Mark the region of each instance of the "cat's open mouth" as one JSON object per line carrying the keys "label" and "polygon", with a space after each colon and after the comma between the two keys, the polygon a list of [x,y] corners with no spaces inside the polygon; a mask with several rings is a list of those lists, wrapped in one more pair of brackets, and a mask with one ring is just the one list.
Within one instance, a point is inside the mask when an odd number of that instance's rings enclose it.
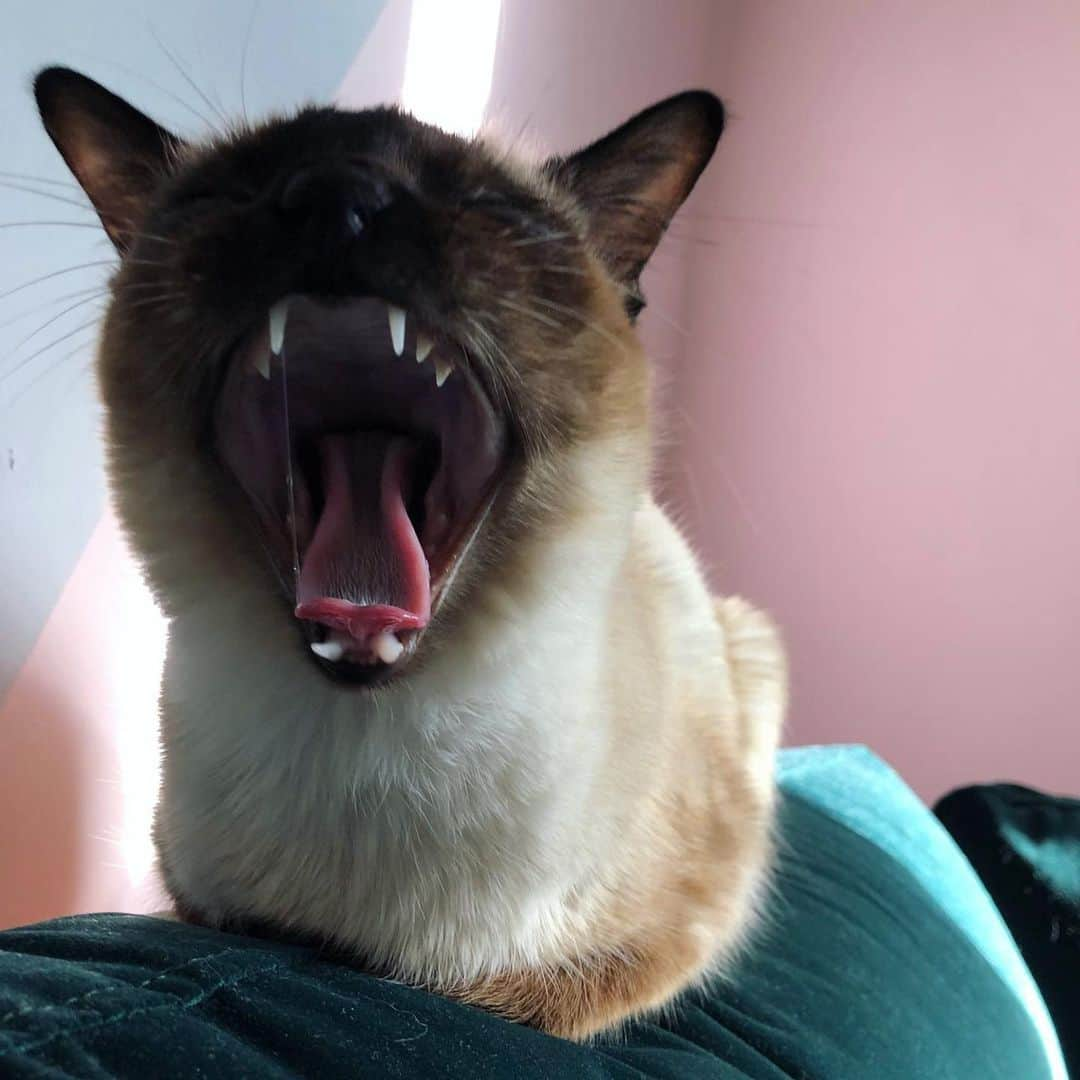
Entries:
{"label": "cat's open mouth", "polygon": [[363,683],[375,682],[400,669],[413,652],[486,514],[503,472],[506,429],[457,344],[417,324],[407,313],[373,297],[334,301],[294,295],[273,306],[265,323],[234,354],[220,394],[216,416],[218,451],[259,514],[270,551],[289,589],[295,586],[295,610],[313,654],[329,672]]}

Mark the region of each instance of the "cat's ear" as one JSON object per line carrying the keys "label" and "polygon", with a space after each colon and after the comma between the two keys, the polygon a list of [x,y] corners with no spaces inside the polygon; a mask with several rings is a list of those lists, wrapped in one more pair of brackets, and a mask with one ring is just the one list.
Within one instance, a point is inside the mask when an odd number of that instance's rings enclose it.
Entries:
{"label": "cat's ear", "polygon": [[690,91],[671,97],[639,113],[614,131],[570,157],[551,159],[545,168],[549,176],[569,188],[587,214],[589,238],[617,278],[633,293],[642,270],[675,213],[710,160],[723,129],[725,112],[719,99],[707,91]]}
{"label": "cat's ear", "polygon": [[123,254],[142,223],[151,197],[182,144],[181,140],[93,80],[66,68],[53,67],[42,70],[34,80],[34,95],[45,128],[92,203],[114,245]]}

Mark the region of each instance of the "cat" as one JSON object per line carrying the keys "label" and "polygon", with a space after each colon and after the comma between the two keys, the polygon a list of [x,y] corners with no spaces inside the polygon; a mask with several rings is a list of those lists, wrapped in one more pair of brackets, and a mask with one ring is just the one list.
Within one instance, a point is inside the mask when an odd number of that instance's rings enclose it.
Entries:
{"label": "cat", "polygon": [[582,1039],[660,1006],[734,954],[761,903],[775,800],[773,764],[787,697],[784,652],[770,618],[738,598],[713,600],[690,548],[650,495],[650,372],[635,330],[643,266],[716,149],[725,111],[711,93],[691,90],[650,107],[578,153],[530,163],[486,141],[449,135],[393,107],[354,111],[319,106],[195,142],[182,140],[94,81],[62,67],[39,72],[34,93],[45,128],[89,198],[119,254],[97,354],[112,498],[170,629],[161,695],[162,787],[153,830],[161,873],[180,919],[315,938],[376,971],[569,1039]]}

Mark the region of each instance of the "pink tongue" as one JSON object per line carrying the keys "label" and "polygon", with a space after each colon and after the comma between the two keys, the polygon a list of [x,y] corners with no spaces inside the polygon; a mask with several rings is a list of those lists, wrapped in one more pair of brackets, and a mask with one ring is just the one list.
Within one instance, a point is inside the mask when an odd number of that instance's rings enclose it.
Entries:
{"label": "pink tongue", "polygon": [[428,564],[406,509],[408,469],[416,447],[410,440],[379,432],[327,435],[319,441],[325,502],[310,543],[302,558],[295,614],[300,619],[315,621],[364,643],[382,631],[415,629],[426,625],[430,614],[430,581]]}

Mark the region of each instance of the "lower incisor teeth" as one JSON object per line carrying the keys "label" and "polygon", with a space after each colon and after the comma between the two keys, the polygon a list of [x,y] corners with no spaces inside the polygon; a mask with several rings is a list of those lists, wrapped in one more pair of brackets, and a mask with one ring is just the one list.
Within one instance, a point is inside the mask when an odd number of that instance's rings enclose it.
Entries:
{"label": "lower incisor teeth", "polygon": [[393,664],[400,656],[404,647],[396,635],[389,631],[382,631],[372,640],[372,648],[376,656],[383,662],[387,664]]}
{"label": "lower incisor teeth", "polygon": [[341,659],[344,654],[345,650],[340,642],[332,639],[324,642],[315,642],[311,643],[311,649],[318,656],[331,662],[335,662]]}
{"label": "lower incisor teeth", "polygon": [[435,356],[434,363],[436,374],[436,383],[437,387],[441,387],[454,369],[453,363],[438,356]]}

